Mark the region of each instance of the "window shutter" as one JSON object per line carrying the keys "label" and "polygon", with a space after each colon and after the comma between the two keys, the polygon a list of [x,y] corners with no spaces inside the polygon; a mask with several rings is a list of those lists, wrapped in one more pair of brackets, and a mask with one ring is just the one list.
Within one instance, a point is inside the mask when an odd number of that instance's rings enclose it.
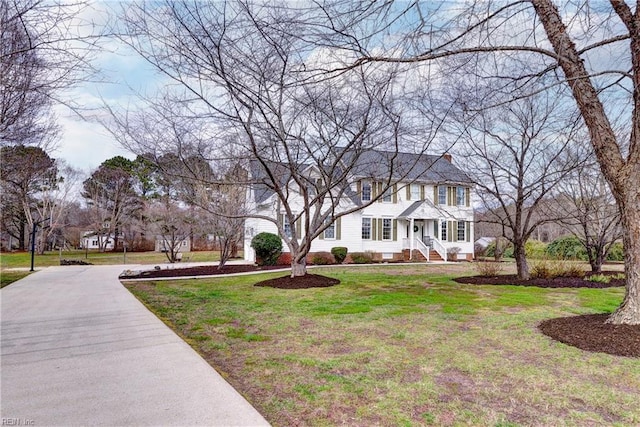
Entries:
{"label": "window shutter", "polygon": [[434,220],[433,223],[434,227],[433,228],[434,233],[433,235],[435,239],[440,240],[440,236],[438,232],[439,231],[438,224],[438,220]]}
{"label": "window shutter", "polygon": [[425,187],[426,186],[422,185],[420,187],[420,200],[425,200]]}
{"label": "window shutter", "polygon": [[325,237],[324,236],[325,231],[322,231],[319,236],[318,236],[320,240],[324,240]]}
{"label": "window shutter", "polygon": [[411,186],[410,184],[405,187],[406,191],[406,200],[409,201],[411,200]]}
{"label": "window shutter", "polygon": [[438,191],[438,186],[434,185],[434,204],[437,205],[439,204]]}
{"label": "window shutter", "polygon": [[[378,195],[382,196],[383,192],[383,183],[381,182],[377,182],[377,195]],[[380,197],[378,200],[379,204],[380,202],[381,204],[383,197]]]}
{"label": "window shutter", "polygon": [[377,183],[373,181],[371,181],[371,190],[372,200],[376,198],[378,194],[378,190]]}
{"label": "window shutter", "polygon": [[284,215],[282,214],[278,214],[278,224],[279,226],[283,226],[284,224]]}
{"label": "window shutter", "polygon": [[397,219],[394,219],[392,224],[393,230],[393,241],[397,241]]}
{"label": "window shutter", "polygon": [[377,240],[377,222],[375,218],[371,218],[371,235],[370,239],[373,240]]}
{"label": "window shutter", "polygon": [[452,223],[451,221],[447,221],[447,240],[448,242],[452,242],[453,241],[452,230]]}
{"label": "window shutter", "polygon": [[378,222],[377,231],[378,233],[377,240],[383,240],[383,222],[382,218],[378,218],[377,221]]}
{"label": "window shutter", "polygon": [[454,198],[452,192],[453,187],[448,186],[450,187],[447,187],[447,205],[449,206],[453,206],[454,204]]}
{"label": "window shutter", "polygon": [[465,205],[468,207],[470,207],[470,188],[465,188]]}
{"label": "window shutter", "polygon": [[338,217],[335,224],[335,236],[336,240],[341,240],[341,217]]}
{"label": "window shutter", "polygon": [[453,231],[452,241],[457,242],[458,240],[458,223],[457,221],[453,221],[453,227],[452,225]]}
{"label": "window shutter", "polygon": [[471,229],[471,222],[467,221],[466,224],[466,228],[465,232],[466,242],[470,242],[471,241],[471,237],[470,233]]}
{"label": "window shutter", "polygon": [[297,238],[299,239],[301,238],[302,230],[302,217],[301,217],[295,222],[296,234]]}
{"label": "window shutter", "polygon": [[357,187],[356,191],[359,198],[361,201],[362,195],[362,181],[360,180],[358,180],[356,185]]}
{"label": "window shutter", "polygon": [[393,203],[397,203],[397,184],[394,184],[393,186],[393,190],[392,199]]}

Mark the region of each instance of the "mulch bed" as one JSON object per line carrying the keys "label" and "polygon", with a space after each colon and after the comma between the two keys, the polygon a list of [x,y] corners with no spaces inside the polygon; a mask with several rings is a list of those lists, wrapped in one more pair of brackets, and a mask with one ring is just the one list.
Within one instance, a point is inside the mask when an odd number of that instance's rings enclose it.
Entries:
{"label": "mulch bed", "polygon": [[197,266],[185,268],[173,268],[144,271],[139,274],[128,274],[124,273],[119,276],[120,279],[135,278],[158,278],[175,277],[196,276],[219,275],[238,273],[267,271],[277,269],[287,268],[287,266],[265,266],[243,265],[225,265],[221,270],[215,265],[209,265],[207,266]]}
{"label": "mulch bed", "polygon": [[[547,288],[604,288],[625,286],[625,279],[618,279],[612,278],[609,283],[602,283],[589,281],[585,278],[573,277],[560,277],[548,279],[539,278],[526,280],[517,279],[517,275],[499,275],[497,276],[477,276],[461,277],[453,279],[458,283],[480,285],[504,285],[527,286],[533,286]],[[602,273],[608,275],[614,275],[619,273],[613,272]]]}
{"label": "mulch bed", "polygon": [[256,283],[255,286],[262,287],[270,287],[282,289],[297,289],[318,288],[329,287],[337,285],[341,282],[337,279],[331,278],[325,276],[313,274],[305,274],[307,275],[297,277],[285,276]]}
{"label": "mulch bed", "polygon": [[551,319],[544,321],[538,326],[541,332],[555,340],[588,351],[605,353],[619,356],[640,357],[640,325],[613,325],[604,323],[610,314],[595,314]]}

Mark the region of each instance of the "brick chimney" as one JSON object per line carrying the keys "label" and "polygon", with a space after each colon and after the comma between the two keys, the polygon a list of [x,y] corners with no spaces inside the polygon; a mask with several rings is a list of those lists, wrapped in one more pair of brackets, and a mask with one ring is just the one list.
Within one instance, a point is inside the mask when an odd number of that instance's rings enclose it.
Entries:
{"label": "brick chimney", "polygon": [[450,163],[452,163],[452,158],[451,154],[447,153],[444,153],[442,157]]}

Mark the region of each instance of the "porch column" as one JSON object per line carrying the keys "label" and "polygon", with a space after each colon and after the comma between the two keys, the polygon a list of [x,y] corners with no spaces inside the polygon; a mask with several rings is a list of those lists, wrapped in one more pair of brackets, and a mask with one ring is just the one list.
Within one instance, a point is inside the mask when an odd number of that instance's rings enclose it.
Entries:
{"label": "porch column", "polygon": [[414,218],[411,218],[410,221],[410,259],[408,260],[412,260],[412,258],[414,247]]}

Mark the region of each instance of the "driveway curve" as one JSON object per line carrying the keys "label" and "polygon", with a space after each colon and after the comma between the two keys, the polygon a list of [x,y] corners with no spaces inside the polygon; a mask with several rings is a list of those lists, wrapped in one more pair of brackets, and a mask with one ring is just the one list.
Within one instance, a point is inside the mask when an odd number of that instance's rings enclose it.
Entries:
{"label": "driveway curve", "polygon": [[116,277],[128,266],[79,266],[49,267],[0,290],[1,356],[0,408],[3,425],[136,425],[264,426],[269,423],[199,355],[123,287]]}

